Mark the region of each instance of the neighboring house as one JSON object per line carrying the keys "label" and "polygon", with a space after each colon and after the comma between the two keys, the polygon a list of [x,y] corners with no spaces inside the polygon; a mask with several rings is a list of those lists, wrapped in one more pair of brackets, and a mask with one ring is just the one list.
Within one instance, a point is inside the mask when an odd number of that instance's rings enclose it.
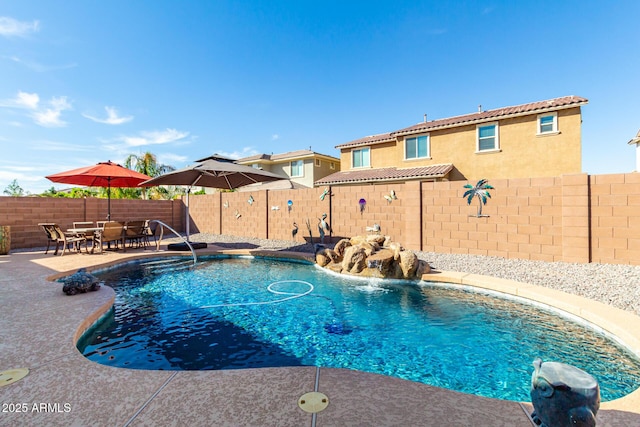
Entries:
{"label": "neighboring house", "polygon": [[222,155],[217,154],[219,153],[214,153],[214,154],[201,159],[196,160],[196,163],[200,163],[203,162],[207,160],[214,160],[224,162],[236,163],[236,160]]}
{"label": "neighboring house", "polygon": [[309,150],[300,150],[279,154],[261,154],[243,158],[237,160],[236,163],[250,166],[274,173],[289,179],[298,187],[313,187],[314,182],[340,170],[340,159],[327,155],[322,154]]}
{"label": "neighboring house", "polygon": [[475,180],[485,178],[512,178],[554,176],[581,172],[581,106],[588,104],[588,99],[575,96],[568,96],[544,101],[484,111],[443,119],[425,121],[410,127],[387,133],[370,136],[336,146],[340,150],[341,171],[316,181],[315,186],[417,180]]}

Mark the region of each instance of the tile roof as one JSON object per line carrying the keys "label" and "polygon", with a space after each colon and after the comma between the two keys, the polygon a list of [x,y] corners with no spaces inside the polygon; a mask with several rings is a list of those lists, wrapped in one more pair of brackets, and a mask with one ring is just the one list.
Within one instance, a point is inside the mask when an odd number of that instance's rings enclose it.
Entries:
{"label": "tile roof", "polygon": [[237,160],[238,163],[244,163],[261,160],[274,161],[289,159],[301,158],[304,157],[317,156],[334,159],[339,162],[339,159],[335,157],[319,153],[309,150],[298,150],[289,152],[277,154],[260,154],[242,158]]}
{"label": "tile roof", "polygon": [[382,182],[399,180],[403,181],[415,179],[431,179],[445,177],[453,168],[453,164],[442,164],[411,168],[400,168],[392,167],[388,168],[366,169],[359,169],[337,172],[327,176],[315,182],[314,185],[328,185],[354,183]]}
{"label": "tile roof", "polygon": [[398,136],[438,129],[448,128],[495,120],[503,118],[542,113],[542,112],[553,111],[580,106],[589,103],[586,98],[571,95],[563,97],[514,106],[501,108],[473,113],[447,118],[424,122],[402,129],[393,132],[362,138],[336,146],[338,149],[342,148],[369,145],[392,141]]}

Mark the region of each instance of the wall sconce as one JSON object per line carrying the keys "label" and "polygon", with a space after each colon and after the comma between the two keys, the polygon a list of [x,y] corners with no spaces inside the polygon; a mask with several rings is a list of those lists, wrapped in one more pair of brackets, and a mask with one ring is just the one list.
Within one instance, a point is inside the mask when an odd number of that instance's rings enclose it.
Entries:
{"label": "wall sconce", "polygon": [[361,215],[364,210],[366,206],[366,200],[363,198],[361,198],[358,203],[359,203],[360,211]]}

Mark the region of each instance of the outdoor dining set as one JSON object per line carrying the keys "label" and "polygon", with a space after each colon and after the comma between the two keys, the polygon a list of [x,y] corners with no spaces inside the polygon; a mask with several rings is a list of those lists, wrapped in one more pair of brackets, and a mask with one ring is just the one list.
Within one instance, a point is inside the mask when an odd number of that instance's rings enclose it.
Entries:
{"label": "outdoor dining set", "polygon": [[[102,252],[104,243],[108,248],[117,250],[121,247],[125,252],[128,243],[130,248],[137,247],[137,248],[150,246],[150,239],[155,237],[155,224],[147,220],[133,220],[124,222],[118,221],[74,222],[72,227],[64,231],[57,223],[39,223],[47,238],[47,247],[45,253],[47,253],[51,245],[55,244],[54,256],[60,251],[61,256],[70,251],[80,252],[83,245],[87,253]],[[89,252],[89,243],[91,244]]]}

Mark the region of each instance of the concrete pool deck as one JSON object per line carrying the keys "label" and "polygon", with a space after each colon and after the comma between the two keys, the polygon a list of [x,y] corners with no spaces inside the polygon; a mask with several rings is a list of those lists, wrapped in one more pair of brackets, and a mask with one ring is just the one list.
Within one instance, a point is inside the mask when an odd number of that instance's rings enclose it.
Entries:
{"label": "concrete pool deck", "polygon": [[[100,291],[68,297],[61,292],[61,284],[50,281],[80,268],[116,263],[129,259],[171,254],[167,251],[129,250],[125,253],[107,251],[102,254],[68,254],[62,257],[41,252],[19,252],[0,257],[0,371],[27,367],[30,372],[26,377],[12,384],[0,386],[0,425],[99,426],[190,425],[231,426],[384,426],[401,425],[454,426],[533,426],[528,414],[532,411],[531,404],[484,398],[390,377],[341,369],[306,367],[253,369],[218,371],[147,371],[107,367],[85,359],[74,346],[78,337],[113,304],[114,291],[105,286]],[[629,347],[640,354],[640,318],[630,313],[579,297],[537,286],[484,276],[450,272],[437,272],[424,279],[451,282],[509,293],[556,307],[582,317],[619,337]],[[598,426],[640,426],[640,389],[624,398],[602,404],[598,416]],[[297,404],[303,393],[318,391],[328,396],[329,406],[317,414],[306,413]],[[218,251],[214,245],[197,254],[220,252],[255,254],[256,251]],[[301,253],[259,251],[263,253],[301,257]]]}

